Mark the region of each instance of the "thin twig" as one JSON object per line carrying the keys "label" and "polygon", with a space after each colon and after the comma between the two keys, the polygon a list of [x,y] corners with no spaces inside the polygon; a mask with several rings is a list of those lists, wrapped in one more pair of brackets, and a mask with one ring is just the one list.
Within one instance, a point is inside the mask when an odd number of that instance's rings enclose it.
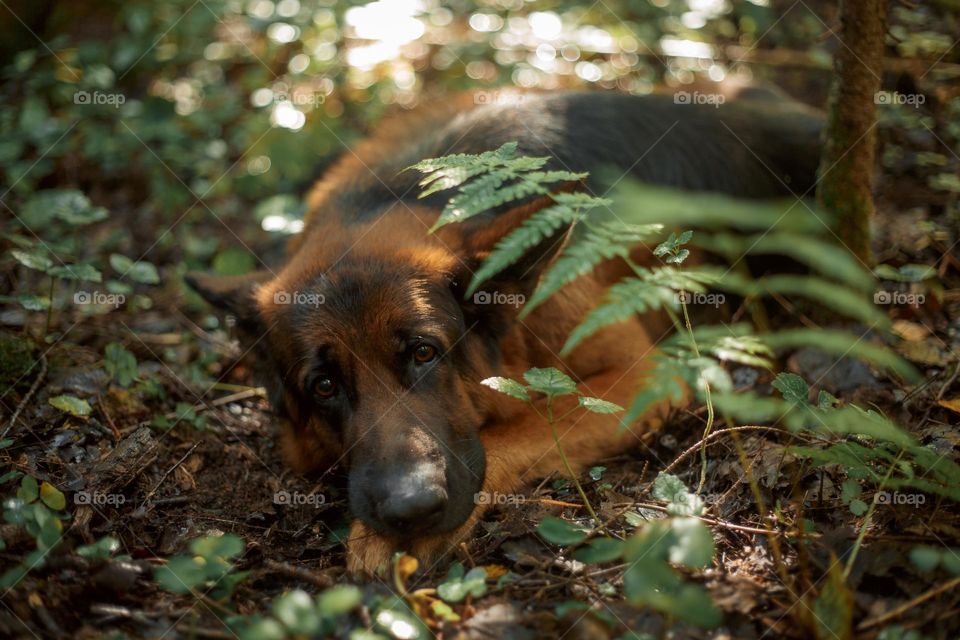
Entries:
{"label": "thin twig", "polygon": [[38,389],[40,384],[47,372],[47,361],[45,355],[41,353],[40,357],[41,369],[24,398],[21,400],[13,414],[6,428],[0,436],[0,439],[5,438],[14,426],[20,414],[30,401]]}
{"label": "thin twig", "polygon": [[201,443],[201,441],[197,441],[175,464],[166,471],[155,486],[146,496],[140,506],[140,509],[143,509],[152,496],[158,491],[160,487],[169,475],[187,459]]}
{"label": "thin twig", "polygon": [[264,569],[276,573],[308,583],[318,588],[325,589],[330,587],[335,584],[334,580],[328,575],[318,573],[305,568],[295,566],[288,563],[274,560],[266,560],[264,564]]}
{"label": "thin twig", "polygon": [[948,591],[960,585],[960,577],[956,577],[949,581],[929,590],[917,597],[880,616],[866,620],[858,626],[858,630],[861,631],[880,625],[884,624],[895,618],[899,617],[909,610],[938,595],[943,592]]}
{"label": "thin twig", "polygon": [[759,430],[772,431],[780,433],[789,434],[790,432],[774,427],[748,425],[738,427],[728,428],[713,432],[690,447],[682,453],[660,473],[669,473],[684,459],[691,454],[699,450],[701,446],[705,446],[708,442],[723,434],[737,431],[754,430]]}
{"label": "thin twig", "polygon": [[[711,517],[692,515],[696,518],[708,524],[716,525],[725,528],[746,533],[759,534],[764,535],[772,533],[779,535],[784,535],[786,534],[778,529],[764,529],[737,524]],[[658,511],[660,512],[669,513],[669,509],[663,506],[647,503],[634,503],[638,507]]]}

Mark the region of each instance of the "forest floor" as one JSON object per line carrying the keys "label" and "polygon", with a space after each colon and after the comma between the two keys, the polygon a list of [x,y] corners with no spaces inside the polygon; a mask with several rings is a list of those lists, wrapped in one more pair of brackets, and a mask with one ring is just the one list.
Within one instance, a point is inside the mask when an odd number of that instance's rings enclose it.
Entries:
{"label": "forest floor", "polygon": [[[63,538],[56,552],[1,595],[0,637],[231,637],[218,604],[163,590],[151,572],[198,537],[233,532],[247,544],[237,569],[252,571],[235,589],[230,607],[240,615],[268,611],[273,597],[296,586],[311,592],[345,581],[343,540],[348,524],[343,478],[332,475],[315,482],[287,470],[274,443],[275,423],[224,329],[212,327],[200,307],[184,308],[180,283],[153,297],[153,308],[82,317],[76,312],[56,312],[48,329],[44,315],[17,310],[3,311],[4,432],[15,441],[0,452],[12,469],[53,485],[68,497]],[[718,554],[712,566],[690,578],[706,586],[725,618],[715,631],[673,624],[671,637],[712,638],[808,637],[801,621],[812,616],[812,597],[824,589],[833,565],[847,562],[865,520],[846,505],[840,475],[796,459],[786,449],[798,437],[776,427],[748,429],[710,439],[704,499]],[[922,306],[890,306],[901,341],[898,349],[927,375],[923,385],[904,387],[851,360],[836,362],[809,350],[790,355],[781,364],[842,399],[880,410],[946,458],[960,463],[960,267],[953,244],[959,227],[942,195],[895,175],[885,180],[879,204],[877,256],[884,264],[928,264],[938,272]],[[460,622],[434,622],[442,637],[555,638],[622,637],[628,630],[664,638],[664,616],[628,605],[620,594],[623,565],[583,566],[537,536],[535,528],[545,515],[584,518],[579,498],[569,480],[550,477],[528,491],[524,501],[495,508],[456,557],[468,567],[486,565],[489,577],[509,572],[510,579],[491,582],[485,595],[454,606]],[[956,638],[960,632],[960,584],[947,570],[920,571],[910,554],[919,545],[960,553],[960,510],[954,502],[924,493],[892,492],[861,497],[877,505],[840,597],[851,597],[858,637],[872,638],[893,623],[933,638]],[[599,464],[580,480],[613,532],[630,533],[638,520],[662,518],[665,504],[650,497],[652,480],[666,468],[694,487],[700,474],[699,444],[707,417],[702,406],[678,413],[646,448]],[[117,341],[137,357],[141,384],[126,388],[112,383],[102,356],[104,343]],[[6,523],[0,567],[5,572],[35,546]],[[69,551],[107,536],[119,539],[121,558],[95,562]],[[63,394],[85,399],[95,409],[87,418],[74,417],[47,402]],[[734,366],[734,378],[760,392],[769,392],[772,373]],[[275,495],[281,490],[326,496],[323,504],[276,504]],[[435,587],[447,571],[447,562],[413,576],[410,586]],[[188,417],[167,428],[157,428],[156,415],[179,413],[178,402],[196,407]],[[388,593],[395,582],[375,579],[361,584],[367,594]],[[166,280],[179,279],[178,265],[156,263]],[[0,495],[13,496],[20,480],[7,478]],[[23,336],[45,334],[51,338],[35,348]],[[764,518],[753,490],[762,494]]]}

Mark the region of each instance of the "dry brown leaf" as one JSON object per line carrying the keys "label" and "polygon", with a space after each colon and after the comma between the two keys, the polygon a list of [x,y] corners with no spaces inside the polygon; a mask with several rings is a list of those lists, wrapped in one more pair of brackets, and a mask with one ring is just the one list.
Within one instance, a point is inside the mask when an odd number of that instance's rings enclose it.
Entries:
{"label": "dry brown leaf", "polygon": [[939,400],[938,403],[939,405],[952,411],[956,413],[960,414],[960,398],[953,398],[955,399],[943,400]]}
{"label": "dry brown leaf", "polygon": [[924,325],[906,320],[901,319],[894,322],[892,327],[894,332],[905,340],[915,342],[923,339],[931,333]]}

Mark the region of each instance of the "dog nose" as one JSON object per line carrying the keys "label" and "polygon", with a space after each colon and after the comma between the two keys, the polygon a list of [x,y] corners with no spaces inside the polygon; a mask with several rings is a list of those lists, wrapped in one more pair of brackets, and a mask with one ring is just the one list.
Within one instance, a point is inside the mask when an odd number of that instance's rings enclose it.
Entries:
{"label": "dog nose", "polygon": [[377,502],[376,513],[383,525],[399,533],[417,532],[433,527],[441,518],[448,503],[448,494],[445,486],[440,481],[443,477],[442,472],[437,469],[420,467],[413,471],[384,474],[383,481]]}
{"label": "dog nose", "polygon": [[442,516],[447,503],[446,491],[442,487],[436,486],[420,492],[414,493],[390,493],[378,509],[378,514],[383,523],[388,527],[399,532],[415,532],[424,530],[434,526]]}

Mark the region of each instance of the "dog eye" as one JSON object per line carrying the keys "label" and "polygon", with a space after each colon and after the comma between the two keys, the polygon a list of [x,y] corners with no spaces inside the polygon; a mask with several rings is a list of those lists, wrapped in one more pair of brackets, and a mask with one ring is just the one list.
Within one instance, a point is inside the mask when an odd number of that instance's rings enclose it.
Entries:
{"label": "dog eye", "polygon": [[437,356],[437,349],[431,345],[424,343],[420,343],[414,350],[413,357],[416,362],[420,364],[425,364],[434,360]]}
{"label": "dog eye", "polygon": [[331,377],[322,377],[315,382],[313,386],[313,392],[315,396],[320,399],[329,399],[335,395],[337,388],[336,384]]}

